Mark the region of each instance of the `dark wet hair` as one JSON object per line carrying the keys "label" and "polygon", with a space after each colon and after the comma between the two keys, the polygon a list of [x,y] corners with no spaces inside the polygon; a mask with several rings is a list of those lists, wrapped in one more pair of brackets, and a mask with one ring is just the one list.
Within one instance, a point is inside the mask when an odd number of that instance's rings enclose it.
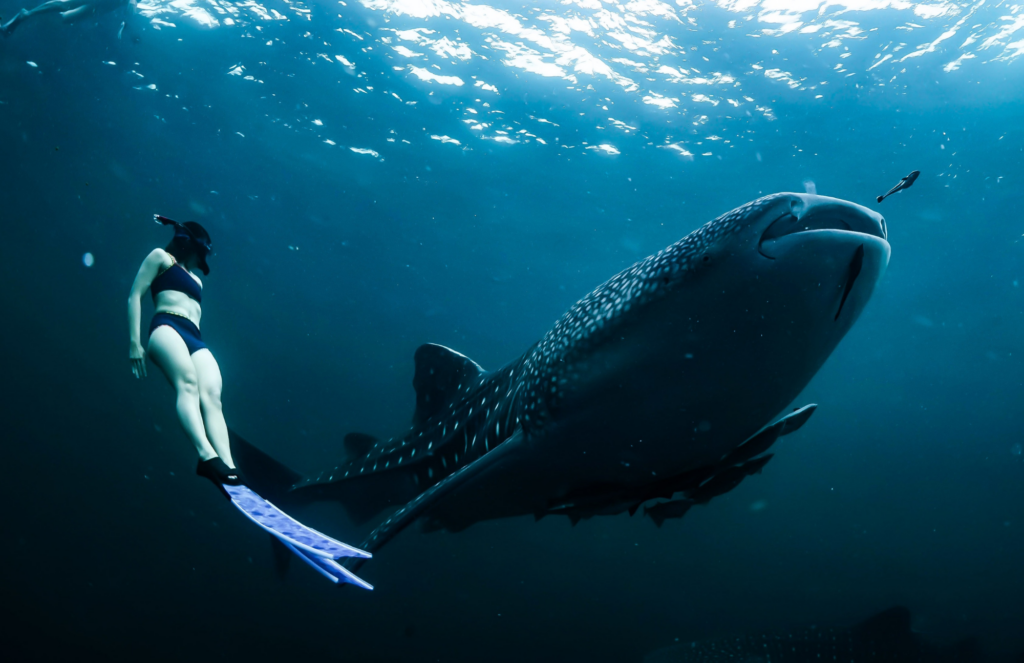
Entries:
{"label": "dark wet hair", "polygon": [[208,247],[212,244],[209,234],[198,222],[188,221],[180,224],[188,229],[188,233],[176,232],[169,244],[165,247],[165,251],[170,254],[180,263],[184,264],[193,258],[197,258],[198,265],[205,275],[209,275],[209,268],[205,259],[209,252]]}

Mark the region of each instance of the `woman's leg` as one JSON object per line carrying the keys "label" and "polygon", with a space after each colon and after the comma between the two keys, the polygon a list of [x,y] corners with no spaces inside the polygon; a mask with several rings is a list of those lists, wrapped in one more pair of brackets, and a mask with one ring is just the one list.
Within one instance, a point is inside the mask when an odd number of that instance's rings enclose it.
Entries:
{"label": "woman's leg", "polygon": [[29,10],[22,10],[22,16],[25,18],[40,14],[59,12],[64,12],[75,7],[83,4],[84,0],[49,0]]}
{"label": "woman's leg", "polygon": [[229,436],[222,409],[221,395],[222,387],[222,378],[218,363],[209,349],[200,349],[191,356],[198,378],[200,403],[207,436],[217,454],[230,468],[235,468],[231,454]]}
{"label": "woman's leg", "polygon": [[87,4],[65,11],[61,12],[61,17],[64,22],[69,24],[87,15],[91,15],[96,13],[96,9],[92,4]]}
{"label": "woman's leg", "polygon": [[23,9],[10,20],[0,30],[5,35],[11,34],[18,25],[23,21],[36,15],[41,14],[59,12],[65,12],[74,8],[82,4],[84,0],[50,0],[30,10]]}
{"label": "woman's leg", "polygon": [[217,455],[206,434],[201,410],[197,372],[186,346],[180,335],[169,326],[160,326],[153,331],[148,344],[148,354],[175,388],[177,395],[177,412],[181,425],[196,448],[201,460],[207,460]]}

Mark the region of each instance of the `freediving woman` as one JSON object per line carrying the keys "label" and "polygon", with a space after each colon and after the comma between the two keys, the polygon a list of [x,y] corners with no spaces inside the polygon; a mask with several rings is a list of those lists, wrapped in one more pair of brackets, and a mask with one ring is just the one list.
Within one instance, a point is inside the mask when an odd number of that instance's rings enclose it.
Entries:
{"label": "freediving woman", "polygon": [[[178,419],[199,455],[196,474],[211,480],[224,496],[256,524],[271,534],[274,540],[295,554],[319,573],[335,583],[354,584],[370,591],[373,587],[337,562],[342,557],[370,558],[371,554],[331,538],[296,521],[248,487],[232,458],[229,434],[223,414],[221,400],[222,379],[218,363],[200,335],[202,282],[194,273],[198,268],[205,275],[210,274],[207,259],[211,251],[210,235],[200,224],[192,221],[182,223],[157,215],[156,221],[174,227],[174,236],[166,248],[153,250],[142,263],[131,289],[128,302],[130,344],[129,357],[134,375],[138,378],[145,377],[147,355],[161,369],[176,391]],[[156,310],[149,328],[148,349],[141,342],[141,299],[147,290],[151,291]]]}
{"label": "freediving woman", "polygon": [[[198,222],[179,223],[162,216],[156,216],[157,222],[174,227],[174,236],[165,249],[155,248],[144,260],[134,281],[128,300],[128,316],[130,340],[129,358],[135,378],[145,377],[147,355],[160,368],[176,391],[176,405],[179,422],[200,455],[196,475],[208,478],[223,491],[220,485],[243,485],[243,480],[232,459],[228,429],[223,415],[221,399],[222,378],[217,361],[201,337],[199,326],[201,319],[202,281],[194,274],[198,268],[205,275],[210,274],[207,259],[211,251],[210,235]],[[144,347],[140,336],[141,299],[147,290],[151,291],[156,311],[149,326],[148,345]]]}

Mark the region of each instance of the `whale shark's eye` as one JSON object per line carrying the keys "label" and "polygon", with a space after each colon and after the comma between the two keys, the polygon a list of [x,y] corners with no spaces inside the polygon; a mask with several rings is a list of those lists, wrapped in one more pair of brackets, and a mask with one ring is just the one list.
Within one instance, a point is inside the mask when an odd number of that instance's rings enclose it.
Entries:
{"label": "whale shark's eye", "polygon": [[711,259],[710,258],[708,255],[704,255],[702,259],[704,263],[705,262],[707,262]]}

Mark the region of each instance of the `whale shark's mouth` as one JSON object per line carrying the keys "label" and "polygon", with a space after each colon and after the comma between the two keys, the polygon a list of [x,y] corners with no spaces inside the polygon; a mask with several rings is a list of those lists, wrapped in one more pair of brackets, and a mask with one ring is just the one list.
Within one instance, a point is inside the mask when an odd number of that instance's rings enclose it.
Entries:
{"label": "whale shark's mouth", "polygon": [[818,231],[834,230],[858,233],[875,237],[885,240],[887,233],[884,219],[879,217],[877,221],[869,215],[853,206],[839,203],[828,203],[811,205],[805,210],[800,202],[794,201],[791,210],[783,214],[768,226],[759,240],[758,251],[765,258],[775,260],[772,249],[776,241],[787,236]]}

